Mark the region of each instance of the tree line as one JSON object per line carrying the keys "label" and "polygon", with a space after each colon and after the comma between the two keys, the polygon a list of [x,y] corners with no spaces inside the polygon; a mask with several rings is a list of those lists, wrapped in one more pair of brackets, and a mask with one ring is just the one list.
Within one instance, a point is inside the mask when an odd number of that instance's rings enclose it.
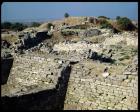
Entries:
{"label": "tree line", "polygon": [[[14,23],[10,22],[5,22],[1,23],[1,29],[6,29],[16,31],[20,31],[24,30],[24,29],[29,27],[29,25],[24,24],[19,22]],[[33,22],[31,23],[30,27],[37,27],[41,25],[41,24],[37,22]]]}
{"label": "tree line", "polygon": [[[129,18],[125,17],[123,17],[117,16],[116,19],[116,24],[118,25],[118,29],[123,30],[130,30],[128,31],[132,30],[130,31],[137,29],[133,24],[131,20]],[[4,22],[5,23],[1,23],[1,28],[3,29],[7,29],[17,31],[21,31],[26,28],[29,27],[28,25],[22,23],[18,23]],[[112,24],[107,21],[111,19],[105,16],[98,16],[99,19],[101,19],[100,22],[101,28],[113,28]],[[32,22],[30,26],[30,27],[37,27],[41,25],[41,23],[37,22]],[[64,16],[66,18],[68,18],[70,15],[67,13],[65,13]],[[53,24],[49,24],[48,27],[49,27]]]}

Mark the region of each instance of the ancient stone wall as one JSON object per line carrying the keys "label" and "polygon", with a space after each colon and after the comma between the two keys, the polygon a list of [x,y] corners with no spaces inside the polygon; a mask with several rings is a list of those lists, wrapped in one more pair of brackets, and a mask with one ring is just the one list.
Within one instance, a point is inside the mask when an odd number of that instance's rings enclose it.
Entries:
{"label": "ancient stone wall", "polygon": [[110,75],[106,78],[102,77],[101,74],[96,73],[101,69],[99,68],[98,67],[93,69],[91,68],[92,66],[90,65],[90,68],[84,63],[81,64],[77,64],[74,66],[73,66],[70,78],[68,85],[69,85],[68,88],[65,103],[64,109],[67,110],[71,109],[74,110],[103,110],[109,109],[114,110],[133,110],[138,109],[138,76],[136,75],[123,75],[115,74],[117,75],[112,74]]}
{"label": "ancient stone wall", "polygon": [[[26,110],[62,109],[83,110],[98,110],[102,109],[104,110],[108,109],[117,110],[129,110],[138,108],[138,76],[130,74],[124,75],[117,72],[118,74],[113,73],[106,78],[102,77],[101,65],[99,66],[93,66],[95,63],[87,61],[88,62],[80,62],[72,66],[72,70],[70,70],[69,63],[63,61],[58,59],[34,56],[30,55],[23,55],[15,57],[15,58],[11,73],[9,77],[8,81],[6,85],[2,85],[2,106],[4,110],[9,109],[17,110],[21,109]],[[91,63],[91,65],[87,64]]]}
{"label": "ancient stone wall", "polygon": [[85,17],[67,17],[69,18],[65,18],[64,21],[64,22],[69,24],[70,25],[74,25],[83,24],[81,23],[85,21]]}
{"label": "ancient stone wall", "polygon": [[93,44],[87,43],[84,41],[79,41],[81,42],[73,43],[63,43],[55,44],[53,48],[54,51],[58,51],[59,52],[64,51],[69,52],[74,51],[78,52],[87,51],[90,49],[93,51],[100,52],[101,49],[99,44]]}
{"label": "ancient stone wall", "polygon": [[63,109],[65,96],[67,88],[67,85],[69,78],[71,68],[69,64],[69,62],[65,62],[57,59],[56,60],[52,58],[39,57],[30,55],[21,55],[19,56],[17,55],[14,60],[13,66],[10,73],[7,83],[8,84],[2,85],[2,99],[1,97],[2,103],[2,109],[5,110],[37,110],[59,109]]}

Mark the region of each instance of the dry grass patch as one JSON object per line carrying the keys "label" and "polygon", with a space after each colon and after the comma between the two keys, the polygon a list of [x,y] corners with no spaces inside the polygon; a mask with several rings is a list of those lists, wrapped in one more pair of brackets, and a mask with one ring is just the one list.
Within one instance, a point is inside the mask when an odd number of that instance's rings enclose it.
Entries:
{"label": "dry grass patch", "polygon": [[13,43],[17,42],[18,41],[18,37],[12,35],[8,35],[6,36],[2,36],[1,38],[2,40],[6,40],[8,42],[12,44]]}

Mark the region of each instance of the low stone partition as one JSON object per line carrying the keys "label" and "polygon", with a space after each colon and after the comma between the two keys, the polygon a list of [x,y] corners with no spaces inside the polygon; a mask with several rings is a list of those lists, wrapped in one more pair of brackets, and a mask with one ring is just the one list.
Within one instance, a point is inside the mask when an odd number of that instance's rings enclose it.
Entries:
{"label": "low stone partition", "polygon": [[73,35],[83,37],[90,37],[97,36],[102,34],[100,30],[96,29],[91,29],[93,28],[89,29],[76,29],[78,28],[74,29],[71,27],[69,27],[65,29],[61,29],[61,34],[64,36],[68,36]]}
{"label": "low stone partition", "polygon": [[1,91],[2,99],[1,97],[2,105],[2,109],[5,110],[42,110],[59,109],[63,109],[65,96],[67,89],[67,84],[68,82],[71,69],[70,65],[68,61],[62,62],[61,60],[57,59],[41,57],[33,56],[21,55],[15,57],[12,69],[11,70],[7,83],[7,84],[1,86]]}
{"label": "low stone partition", "polygon": [[17,42],[15,46],[14,44],[16,52],[20,50],[26,49],[26,50],[36,46],[40,43],[47,39],[50,39],[51,37],[52,36],[48,34],[48,31],[45,31],[41,32],[37,32],[32,35],[32,33],[24,33],[26,34],[23,33],[21,37],[18,37],[22,39],[19,39],[18,44]]}
{"label": "low stone partition", "polygon": [[89,58],[93,51],[94,52],[101,52],[102,49],[101,49],[99,44],[94,44],[88,43],[85,41],[80,41],[76,43],[74,42],[65,42],[57,44],[55,44],[53,48],[53,52],[57,52],[58,54],[59,56],[59,54],[63,56],[63,55],[69,59],[74,60],[80,60],[78,61]]}
{"label": "low stone partition", "polygon": [[[119,74],[119,71],[116,72],[116,74],[112,72],[112,74],[105,78],[101,75],[103,71],[104,66],[103,68],[100,64],[93,65],[96,63],[87,64],[90,62],[83,62],[76,64],[72,67],[72,70],[68,85],[69,85],[68,88],[65,101],[64,110],[137,110],[138,108],[138,76],[136,75],[123,75]],[[113,69],[117,69],[115,66]]]}

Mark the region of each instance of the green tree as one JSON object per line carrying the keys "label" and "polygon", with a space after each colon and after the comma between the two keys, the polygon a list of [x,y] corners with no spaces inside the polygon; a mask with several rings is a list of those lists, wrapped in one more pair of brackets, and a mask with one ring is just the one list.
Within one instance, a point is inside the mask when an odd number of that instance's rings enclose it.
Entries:
{"label": "green tree", "polygon": [[28,26],[21,23],[20,23],[16,22],[18,23],[5,22],[1,24],[2,29],[7,29],[11,30],[20,31],[26,28],[28,28],[26,27]]}
{"label": "green tree", "polygon": [[69,16],[68,12],[67,14],[66,12],[64,15],[65,18],[68,18]]}
{"label": "green tree", "polygon": [[132,24],[131,20],[126,17],[123,17],[117,20],[117,24],[118,24],[120,29],[123,30],[133,30],[137,28]]}
{"label": "green tree", "polygon": [[41,25],[41,24],[37,22],[33,22],[31,25],[31,27],[37,27]]}
{"label": "green tree", "polygon": [[1,24],[1,28],[4,29],[11,29],[12,25],[13,24],[9,22],[5,22]]}
{"label": "green tree", "polygon": [[112,29],[113,27],[107,20],[103,19],[101,21],[100,19],[100,24],[101,28],[108,28]]}
{"label": "green tree", "polygon": [[116,20],[118,20],[122,17],[118,16],[117,15]]}
{"label": "green tree", "polygon": [[50,31],[52,25],[53,27],[55,26],[51,23],[48,23],[47,25],[47,29],[49,29]]}
{"label": "green tree", "polygon": [[27,26],[21,23],[17,23],[19,22],[15,23],[14,23],[11,28],[12,29],[16,31],[21,31],[26,28],[27,28]]}

